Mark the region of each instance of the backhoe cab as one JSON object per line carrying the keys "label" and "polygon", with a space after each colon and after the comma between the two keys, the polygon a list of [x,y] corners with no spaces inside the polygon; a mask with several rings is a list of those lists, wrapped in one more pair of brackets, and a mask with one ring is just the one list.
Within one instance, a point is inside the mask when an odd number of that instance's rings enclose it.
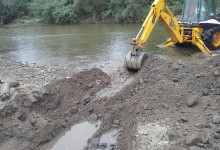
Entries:
{"label": "backhoe cab", "polygon": [[204,54],[210,56],[214,53],[210,50],[220,49],[220,0],[185,0],[184,2],[181,21],[174,16],[170,10],[166,5],[166,0],[155,0],[152,5],[149,13],[143,24],[141,29],[136,37],[132,39],[132,43],[133,49],[127,55],[125,59],[125,65],[128,69],[132,69],[139,70],[142,66],[147,58],[147,55],[143,51],[144,46],[148,39],[153,29],[158,21],[159,20],[163,25],[171,37],[161,46],[165,47],[175,45],[192,44],[197,46]]}
{"label": "backhoe cab", "polygon": [[191,24],[192,24],[195,26],[199,26],[199,23],[203,21],[206,21],[211,19],[215,19],[219,21],[220,19],[220,1],[218,0],[185,0],[184,4],[184,8],[182,14],[182,18],[181,22],[185,25],[187,26]]}

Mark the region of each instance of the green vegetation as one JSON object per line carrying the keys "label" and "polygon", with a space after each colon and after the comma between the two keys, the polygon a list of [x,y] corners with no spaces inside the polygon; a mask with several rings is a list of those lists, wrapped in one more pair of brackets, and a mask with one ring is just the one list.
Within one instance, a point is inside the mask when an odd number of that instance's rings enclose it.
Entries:
{"label": "green vegetation", "polygon": [[4,23],[5,24],[6,24],[12,21],[13,19],[18,18],[25,15],[28,15],[28,11],[27,9],[29,5],[30,1],[31,0],[0,0],[0,21]]}
{"label": "green vegetation", "polygon": [[[93,22],[108,22],[129,23],[133,23],[142,22],[145,18],[149,10],[151,4],[154,0],[0,0],[0,21],[6,24],[10,22],[14,19],[21,18],[27,16],[30,18],[38,18],[45,22],[50,23],[77,23],[82,21]],[[167,2],[170,7],[175,14],[180,14],[182,7],[182,0],[177,1],[175,0],[167,0]]]}

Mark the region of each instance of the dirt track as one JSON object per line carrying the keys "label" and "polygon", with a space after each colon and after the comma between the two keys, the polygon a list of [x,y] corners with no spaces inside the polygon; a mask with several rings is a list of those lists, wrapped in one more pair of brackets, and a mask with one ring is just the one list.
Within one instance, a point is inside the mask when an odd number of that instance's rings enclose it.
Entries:
{"label": "dirt track", "polygon": [[[60,133],[68,129],[73,125],[87,119],[89,116],[94,115],[102,122],[100,130],[89,141],[89,145],[86,149],[97,149],[99,145],[93,140],[111,129],[118,129],[120,133],[118,140],[118,145],[113,149],[130,150],[141,150],[145,149],[156,150],[220,150],[220,106],[220,65],[219,56],[213,58],[201,64],[180,61],[174,62],[168,62],[154,56],[150,56],[141,70],[135,74],[127,72],[124,68],[120,67],[112,73],[107,74],[96,68],[80,72],[72,77],[68,75],[72,73],[70,69],[51,71],[48,74],[47,68],[39,69],[33,68],[26,66],[20,66],[7,60],[1,63],[1,70],[6,67],[9,68],[1,72],[0,79],[4,82],[4,77],[8,74],[20,69],[15,75],[10,78],[12,82],[15,78],[22,80],[20,86],[10,89],[10,98],[2,99],[0,113],[1,122],[0,125],[0,143],[12,139],[19,150],[32,149],[40,149],[42,145],[47,143]],[[67,79],[56,80],[56,79],[67,77]],[[37,80],[31,84],[27,83]],[[2,82],[1,89],[4,85]]]}

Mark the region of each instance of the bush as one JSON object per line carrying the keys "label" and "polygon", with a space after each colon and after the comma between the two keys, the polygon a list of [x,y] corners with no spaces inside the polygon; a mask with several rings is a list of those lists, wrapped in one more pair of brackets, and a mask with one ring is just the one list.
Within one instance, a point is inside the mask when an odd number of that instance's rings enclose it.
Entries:
{"label": "bush", "polygon": [[14,18],[17,18],[23,15],[27,15],[27,6],[29,2],[29,0],[1,0],[0,3],[0,21],[1,21],[6,24],[11,22]]}
{"label": "bush", "polygon": [[74,5],[71,4],[67,5],[65,0],[47,0],[49,1],[41,0],[35,0],[30,4],[29,8],[29,12],[30,10],[32,16],[35,17],[39,17],[44,21],[50,23],[76,23],[78,20],[78,16],[76,13]]}
{"label": "bush", "polygon": [[183,1],[181,0],[182,1],[177,1],[173,2],[171,6],[170,7],[171,10],[174,15],[180,15],[182,13]]}

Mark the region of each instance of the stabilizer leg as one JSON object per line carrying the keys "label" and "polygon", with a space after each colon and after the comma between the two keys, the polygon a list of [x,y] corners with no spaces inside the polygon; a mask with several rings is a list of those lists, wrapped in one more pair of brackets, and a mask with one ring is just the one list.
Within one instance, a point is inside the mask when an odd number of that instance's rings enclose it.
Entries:
{"label": "stabilizer leg", "polygon": [[210,56],[214,53],[208,49],[205,45],[203,41],[202,42],[201,38],[196,36],[195,39],[195,43],[194,43],[205,55]]}

